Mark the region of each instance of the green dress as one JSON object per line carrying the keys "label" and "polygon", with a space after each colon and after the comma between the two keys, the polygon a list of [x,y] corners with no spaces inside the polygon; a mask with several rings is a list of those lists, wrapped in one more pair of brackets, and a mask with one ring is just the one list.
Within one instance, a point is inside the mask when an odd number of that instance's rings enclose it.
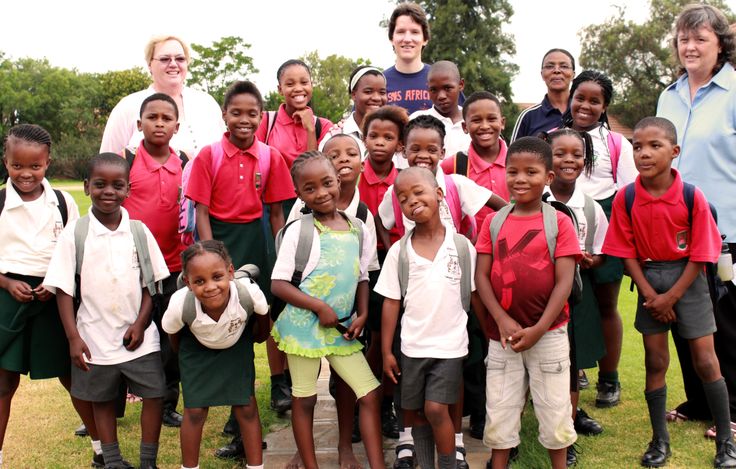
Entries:
{"label": "green dress", "polygon": [[[320,254],[317,266],[301,283],[300,290],[310,296],[321,299],[333,308],[339,320],[350,317],[354,308],[355,295],[360,276],[359,231],[351,225],[349,231],[336,231],[326,227],[316,220],[315,225],[319,231]],[[350,355],[362,349],[362,344],[356,340],[346,340],[338,330],[332,327],[327,328],[320,326],[318,316],[309,310],[287,305],[275,323],[271,333],[277,343],[280,350],[288,354],[314,358],[330,355]],[[340,321],[345,327],[349,327],[352,321]]]}

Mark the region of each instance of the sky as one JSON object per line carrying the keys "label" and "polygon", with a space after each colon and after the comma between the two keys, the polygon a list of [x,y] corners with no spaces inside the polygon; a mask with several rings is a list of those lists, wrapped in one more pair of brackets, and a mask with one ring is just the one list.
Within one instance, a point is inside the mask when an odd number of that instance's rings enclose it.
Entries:
{"label": "sky", "polygon": [[[207,45],[224,36],[240,36],[253,46],[248,51],[260,73],[250,77],[264,94],[276,88],[275,71],[282,62],[317,49],[322,58],[332,54],[368,59],[375,65],[386,68],[393,64],[394,57],[386,32],[378,23],[389,16],[396,2],[386,0],[322,0],[307,2],[300,0],[239,1],[211,0],[193,3],[164,0],[93,1],[85,0],[37,0],[32,2],[3,2],[3,23],[0,29],[0,50],[13,58],[26,57],[47,58],[51,64],[87,72],[102,72],[146,65],[143,56],[143,48],[150,37],[159,34],[174,34],[191,43]],[[542,56],[550,47],[566,48],[577,58],[580,51],[578,31],[587,25],[600,23],[616,12],[615,5],[626,7],[627,18],[642,22],[648,15],[648,2],[632,0],[560,0],[553,2],[534,0],[509,0],[515,11],[511,22],[503,30],[515,36],[517,54],[509,59],[520,67],[512,85],[515,102],[539,102],[546,91],[539,73]],[[736,0],[728,0],[728,4],[736,11]]]}

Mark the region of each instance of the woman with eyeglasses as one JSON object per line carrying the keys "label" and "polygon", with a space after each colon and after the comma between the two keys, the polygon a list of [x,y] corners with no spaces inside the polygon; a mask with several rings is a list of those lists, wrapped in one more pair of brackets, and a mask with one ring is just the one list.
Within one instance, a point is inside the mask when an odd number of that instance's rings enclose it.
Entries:
{"label": "woman with eyeglasses", "polygon": [[542,102],[526,109],[521,112],[514,127],[511,139],[512,142],[519,138],[526,136],[535,136],[541,132],[545,132],[562,127],[562,116],[567,110],[570,92],[570,85],[574,75],[575,67],[575,61],[571,53],[563,49],[555,48],[548,51],[543,57],[541,75],[547,87],[547,93]]}
{"label": "woman with eyeglasses", "polygon": [[151,86],[122,98],[111,112],[103,134],[100,152],[108,152],[121,153],[126,147],[134,153],[144,136],[137,126],[140,115],[140,108],[144,99],[154,93],[164,93],[173,98],[178,107],[180,127],[169,144],[178,152],[182,151],[190,158],[195,158],[202,147],[220,139],[225,129],[222,118],[222,112],[217,102],[209,94],[185,86],[190,56],[190,50],[186,43],[176,36],[160,36],[151,38],[144,50],[145,57],[152,79]]}

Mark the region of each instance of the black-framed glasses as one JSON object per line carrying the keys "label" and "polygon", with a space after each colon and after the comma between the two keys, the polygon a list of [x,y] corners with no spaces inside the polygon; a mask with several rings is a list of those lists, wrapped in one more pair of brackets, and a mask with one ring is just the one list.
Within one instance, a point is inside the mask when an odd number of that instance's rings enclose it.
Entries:
{"label": "black-framed glasses", "polygon": [[152,59],[158,61],[165,65],[167,65],[171,63],[171,62],[175,62],[178,64],[183,64],[187,62],[187,60],[185,56],[159,56],[161,57],[154,58]]}

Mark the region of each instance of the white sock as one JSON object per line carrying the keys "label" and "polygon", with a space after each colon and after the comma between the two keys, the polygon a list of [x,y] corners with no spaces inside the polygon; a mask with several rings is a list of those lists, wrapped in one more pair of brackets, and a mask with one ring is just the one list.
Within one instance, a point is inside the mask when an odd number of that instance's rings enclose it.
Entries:
{"label": "white sock", "polygon": [[464,447],[463,437],[463,433],[462,432],[460,433],[456,433],[455,436],[455,446],[458,447]]}
{"label": "white sock", "polygon": [[101,445],[101,441],[99,440],[92,440],[91,442],[92,448],[95,454],[101,454],[102,452]]}
{"label": "white sock", "polygon": [[[406,427],[401,431],[399,433],[399,439],[396,446],[403,445],[413,445],[414,443],[411,431],[411,427]],[[401,449],[397,454],[397,458],[410,457],[413,455],[411,449]]]}
{"label": "white sock", "polygon": [[262,464],[257,466],[253,465],[250,465],[246,464],[246,469],[264,469],[264,465]]}

